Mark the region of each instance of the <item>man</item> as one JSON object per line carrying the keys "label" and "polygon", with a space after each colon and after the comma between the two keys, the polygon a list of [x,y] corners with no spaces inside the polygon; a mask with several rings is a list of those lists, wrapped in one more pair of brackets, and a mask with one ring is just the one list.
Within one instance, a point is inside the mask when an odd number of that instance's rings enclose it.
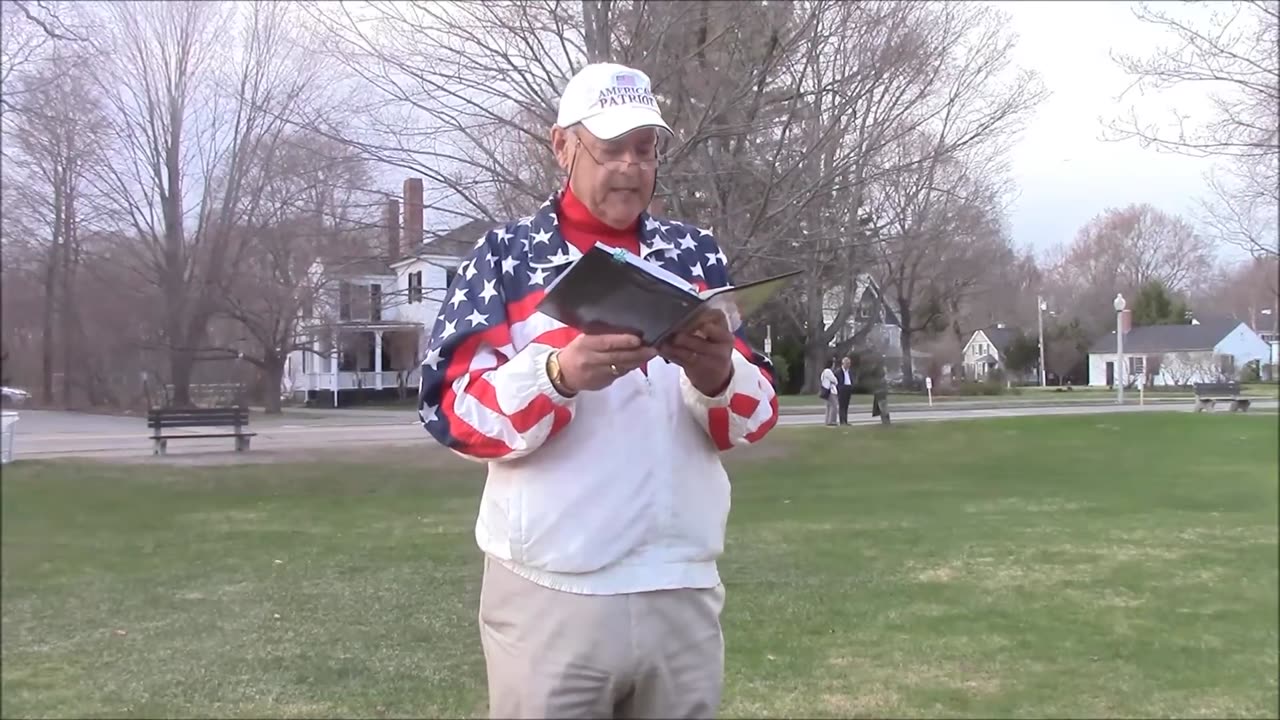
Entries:
{"label": "man", "polygon": [[841,359],[841,368],[836,373],[839,408],[839,425],[848,425],[848,411],[852,395],[854,390],[855,374],[851,368],[852,362],[850,357],[846,356]]}
{"label": "man", "polygon": [[419,417],[434,438],[463,457],[489,463],[475,534],[485,557],[479,616],[492,717],[713,717],[720,701],[724,663],[720,616],[726,595],[715,564],[722,550],[731,490],[719,453],[760,440],[777,422],[777,405],[770,362],[729,330],[723,315],[714,314],[659,348],[643,347],[632,335],[584,335],[536,311],[544,288],[596,242],[627,249],[704,288],[729,284],[726,260],[710,231],[647,214],[655,190],[659,141],[672,133],[660,114],[646,74],[620,65],[597,64],[586,67],[567,84],[549,138],[567,184],[535,214],[488,233],[464,260],[435,325],[422,368]]}

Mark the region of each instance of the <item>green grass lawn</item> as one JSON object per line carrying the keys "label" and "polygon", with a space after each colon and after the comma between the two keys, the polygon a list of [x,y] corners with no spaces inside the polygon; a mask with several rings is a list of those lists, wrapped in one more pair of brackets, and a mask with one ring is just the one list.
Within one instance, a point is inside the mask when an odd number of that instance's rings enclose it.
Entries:
{"label": "green grass lawn", "polygon": [[[1275,413],[1242,415],[1173,413],[928,423],[846,430],[788,429],[733,459],[734,505],[722,573],[726,584],[727,682],[721,716],[1277,717],[1277,425]],[[394,450],[381,465],[344,463],[319,455],[314,464],[210,466],[18,463],[3,473],[3,716],[434,717],[484,715],[484,668],[475,624],[480,562],[471,531],[483,470],[428,451]]]}

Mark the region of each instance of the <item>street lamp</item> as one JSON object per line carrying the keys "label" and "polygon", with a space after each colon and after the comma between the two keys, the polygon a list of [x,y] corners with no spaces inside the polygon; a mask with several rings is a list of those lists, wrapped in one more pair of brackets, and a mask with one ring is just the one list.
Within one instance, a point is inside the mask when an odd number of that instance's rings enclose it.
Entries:
{"label": "street lamp", "polygon": [[1117,293],[1113,306],[1116,312],[1116,324],[1117,346],[1115,379],[1117,388],[1117,403],[1122,405],[1124,401],[1123,358],[1123,334],[1122,319],[1126,304],[1125,300],[1121,294]]}

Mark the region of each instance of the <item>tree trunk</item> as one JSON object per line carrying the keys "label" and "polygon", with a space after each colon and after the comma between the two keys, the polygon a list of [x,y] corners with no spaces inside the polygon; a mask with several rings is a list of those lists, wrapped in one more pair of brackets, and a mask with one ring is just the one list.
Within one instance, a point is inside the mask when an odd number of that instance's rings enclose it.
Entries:
{"label": "tree trunk", "polygon": [[912,334],[910,330],[910,308],[906,307],[906,303],[899,302],[899,319],[901,323],[900,344],[902,355],[901,367],[905,386],[909,388],[915,388],[911,350]]}
{"label": "tree trunk", "polygon": [[62,229],[61,233],[63,250],[60,258],[62,267],[60,307],[62,374],[62,405],[69,409],[73,406],[72,388],[73,370],[73,329],[75,322],[75,307],[72,288],[74,265],[78,258],[74,257],[73,224],[72,220],[73,200],[71,189],[64,177],[64,190],[62,194]]}
{"label": "tree trunk", "polygon": [[821,372],[828,362],[829,349],[825,341],[826,329],[823,315],[822,286],[817,268],[811,268],[806,278],[806,300],[807,322],[805,345],[805,368],[802,392],[808,394],[815,394],[819,385]]}
{"label": "tree trunk", "polygon": [[611,0],[582,0],[582,11],[584,26],[584,36],[588,62],[608,62],[611,58],[611,43],[610,22]]}
{"label": "tree trunk", "polygon": [[59,307],[58,276],[61,255],[65,254],[64,241],[62,234],[63,189],[60,183],[54,183],[52,235],[45,276],[45,302],[43,310],[42,339],[42,388],[43,400],[46,405],[53,405],[55,401],[53,385],[53,377],[55,338],[55,314]]}
{"label": "tree trunk", "polygon": [[53,389],[53,377],[54,315],[57,298],[56,287],[58,249],[56,242],[50,246],[46,264],[44,291],[44,301],[42,311],[41,381],[41,391],[43,404],[50,405],[54,404]]}
{"label": "tree trunk", "polygon": [[194,354],[188,350],[174,347],[169,349],[170,371],[170,378],[173,388],[173,394],[170,400],[170,405],[174,407],[192,407],[190,388],[194,365]]}
{"label": "tree trunk", "polygon": [[263,385],[262,395],[266,414],[273,415],[282,414],[282,403],[280,390],[284,371],[284,359],[279,357],[267,357],[262,369]]}

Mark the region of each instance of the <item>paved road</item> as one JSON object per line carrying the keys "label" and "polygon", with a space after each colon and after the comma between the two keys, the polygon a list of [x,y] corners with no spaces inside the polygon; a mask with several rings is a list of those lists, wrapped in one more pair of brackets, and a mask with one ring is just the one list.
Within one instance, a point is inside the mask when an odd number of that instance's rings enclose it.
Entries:
{"label": "paved road", "polygon": [[[278,417],[255,416],[252,422],[254,432],[253,449],[291,451],[320,448],[361,447],[380,444],[409,445],[420,441],[430,445],[423,429],[416,423],[413,412],[400,409],[369,409],[336,411],[293,411]],[[14,449],[17,459],[63,457],[146,458],[152,453],[143,418],[29,410],[21,412]],[[1191,403],[1179,405],[1114,406],[1072,405],[988,408],[962,408],[938,407],[894,414],[894,423],[1050,415],[1106,414],[1119,412],[1192,411]],[[169,455],[232,452],[231,439],[173,441],[169,446]],[[801,426],[822,424],[823,417],[818,414],[791,414],[780,416],[780,426]],[[879,424],[865,408],[857,409],[850,420],[855,425]],[[1253,412],[1274,414],[1279,408],[1276,400],[1255,402]]]}

